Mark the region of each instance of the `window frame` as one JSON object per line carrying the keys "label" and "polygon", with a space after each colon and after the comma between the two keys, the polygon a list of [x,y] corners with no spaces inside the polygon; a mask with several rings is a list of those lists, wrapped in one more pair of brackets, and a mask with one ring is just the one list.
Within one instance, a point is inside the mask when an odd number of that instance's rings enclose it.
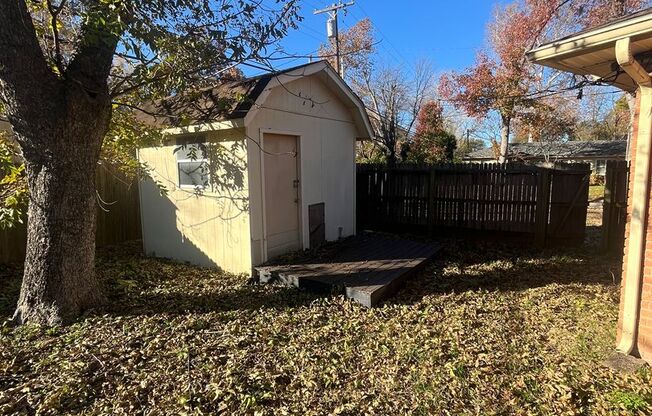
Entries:
{"label": "window frame", "polygon": [[181,172],[180,163],[197,163],[204,164],[208,165],[210,159],[203,157],[205,158],[189,159],[188,158],[182,159],[176,159],[177,175],[177,184],[180,189],[202,190],[203,191],[209,189],[209,173],[206,171],[207,183],[200,185],[181,184]]}

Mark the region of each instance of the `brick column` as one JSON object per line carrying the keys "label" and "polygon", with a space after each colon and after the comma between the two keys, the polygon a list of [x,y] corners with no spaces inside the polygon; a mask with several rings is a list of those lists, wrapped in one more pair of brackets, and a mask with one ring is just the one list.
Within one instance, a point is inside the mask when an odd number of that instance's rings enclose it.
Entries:
{"label": "brick column", "polygon": [[[646,228],[644,265],[643,270],[643,282],[638,330],[637,341],[637,348],[640,356],[649,363],[652,363],[652,202],[648,208]],[[627,278],[626,271],[627,260],[629,244],[629,232],[632,208],[631,202],[633,195],[632,196],[636,150],[636,145],[638,134],[638,126],[640,110],[640,95],[637,94],[630,149],[631,149],[631,169],[630,173],[626,229],[625,234],[623,269],[621,288],[621,298],[617,337],[620,341],[622,326],[624,299],[623,295],[625,284]],[[652,111],[652,109],[645,109],[648,111]]]}

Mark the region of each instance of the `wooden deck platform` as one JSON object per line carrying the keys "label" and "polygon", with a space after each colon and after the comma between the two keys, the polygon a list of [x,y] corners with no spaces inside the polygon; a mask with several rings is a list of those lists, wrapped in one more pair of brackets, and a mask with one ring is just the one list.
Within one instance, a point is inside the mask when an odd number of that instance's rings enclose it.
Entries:
{"label": "wooden deck platform", "polygon": [[441,244],[414,241],[401,238],[371,233],[364,233],[336,245],[332,251],[321,255],[319,259],[304,259],[292,264],[260,266],[254,269],[260,282],[265,283],[275,281],[313,291],[330,293],[342,290],[350,298],[367,307],[372,307],[395,292],[410,275],[419,270],[440,250]]}

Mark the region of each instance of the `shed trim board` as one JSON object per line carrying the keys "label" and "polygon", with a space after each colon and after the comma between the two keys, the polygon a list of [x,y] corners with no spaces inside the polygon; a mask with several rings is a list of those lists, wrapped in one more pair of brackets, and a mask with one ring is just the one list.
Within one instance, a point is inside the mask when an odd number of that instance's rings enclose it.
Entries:
{"label": "shed trim board", "polygon": [[244,127],[245,123],[244,119],[233,119],[235,120],[230,120],[199,124],[194,124],[186,126],[169,128],[162,130],[162,134],[169,136],[175,136],[179,135],[201,133],[220,130],[224,130]]}
{"label": "shed trim board", "polygon": [[632,146],[633,170],[630,176],[630,195],[628,199],[628,213],[617,342],[617,350],[625,354],[639,356],[652,364],[652,302],[642,302],[646,297],[652,297],[652,230],[650,206],[650,190],[652,135],[652,79],[649,73],[652,48],[652,7],[599,27],[549,43],[531,51],[527,55],[530,60],[539,64],[579,74],[596,76],[601,81],[637,95],[632,138],[636,145]]}
{"label": "shed trim board", "polygon": [[[297,200],[298,248],[308,249],[308,204],[325,203],[326,240],[332,241],[341,236],[355,235],[355,180],[356,176],[355,157],[356,141],[372,138],[373,132],[364,105],[326,61],[320,61],[277,73],[251,78],[251,82],[259,82],[251,107],[239,113],[243,117],[230,119],[197,120],[185,126],[165,126],[159,127],[167,139],[163,146],[143,148],[138,151],[139,161],[153,164],[152,178],[139,183],[145,254],[161,255],[191,262],[196,260],[184,257],[187,250],[198,250],[198,258],[232,272],[250,274],[254,267],[270,259],[269,197],[265,177],[267,147],[270,135],[289,136],[296,138],[296,175],[299,182],[296,190]],[[239,260],[228,260],[229,247],[220,247],[222,234],[210,235],[212,228],[220,230],[230,226],[228,220],[216,219],[220,224],[204,224],[215,217],[204,205],[211,206],[209,199],[230,197],[219,193],[225,191],[216,187],[196,195],[180,182],[173,148],[189,138],[196,139],[198,143],[219,143],[226,148],[237,145],[243,150],[242,161],[235,168],[244,179],[246,198],[246,219],[240,216],[233,237],[239,246],[232,256],[240,256]],[[156,181],[163,181],[171,190],[167,196],[155,194],[153,186]],[[194,244],[192,249],[184,248],[183,244],[193,244],[194,233],[199,233],[203,242],[214,240],[210,245]],[[284,188],[282,194],[284,198],[293,192]],[[211,247],[217,247],[221,254],[217,258]],[[181,232],[180,220],[189,233]],[[210,168],[221,170],[223,166],[218,164]],[[219,264],[224,257],[228,265]],[[248,232],[242,234],[245,223]],[[240,254],[246,248],[249,255]],[[175,120],[173,115],[166,120]]]}

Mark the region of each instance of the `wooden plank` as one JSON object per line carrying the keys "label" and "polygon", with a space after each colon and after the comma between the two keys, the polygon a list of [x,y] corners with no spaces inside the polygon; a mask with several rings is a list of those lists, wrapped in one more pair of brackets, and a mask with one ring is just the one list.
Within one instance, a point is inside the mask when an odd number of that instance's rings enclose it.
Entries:
{"label": "wooden plank", "polygon": [[432,236],[435,222],[435,215],[434,211],[435,203],[435,182],[436,178],[435,169],[431,168],[429,171],[428,190],[428,204],[427,213],[428,235]]}
{"label": "wooden plank", "polygon": [[424,243],[411,240],[391,238],[372,234],[367,234],[355,238],[329,261],[312,263],[307,261],[301,264],[257,267],[256,271],[263,283],[268,275],[276,274],[283,284],[320,292],[331,292],[334,288],[343,287],[348,297],[366,306],[370,307],[396,291],[409,275],[427,262],[440,248],[438,244]]}
{"label": "wooden plank", "polygon": [[309,248],[317,248],[326,242],[325,233],[325,203],[321,203],[313,204],[308,206],[309,218]]}
{"label": "wooden plank", "polygon": [[626,161],[608,161],[605,178],[605,191],[603,205],[601,248],[604,251],[618,253],[622,253],[624,241],[624,237],[627,214],[627,198],[629,182],[629,163]]}
{"label": "wooden plank", "polygon": [[296,286],[300,288],[304,288],[323,291],[330,291],[331,287],[346,286],[348,281],[357,278],[363,274],[376,272],[383,265],[393,261],[393,256],[398,255],[398,250],[401,245],[410,244],[414,242],[409,242],[401,241],[400,245],[393,244],[389,244],[383,239],[379,239],[373,243],[362,244],[356,248],[364,254],[355,256],[355,261],[347,257],[346,252],[344,255],[334,259],[330,267],[319,270],[313,270],[312,273],[306,273],[299,277]]}
{"label": "wooden plank", "polygon": [[545,245],[547,233],[549,213],[550,193],[550,174],[548,169],[542,168],[539,173],[537,188],[537,200],[535,213],[536,217],[536,221],[535,242],[541,246]]}
{"label": "wooden plank", "polygon": [[405,280],[420,270],[439,251],[439,247],[426,247],[421,248],[418,252],[411,254],[410,259],[400,259],[391,264],[386,266],[374,277],[369,279],[361,286],[359,282],[346,287],[346,296],[367,307],[374,307],[383,300],[395,293],[405,282]]}

